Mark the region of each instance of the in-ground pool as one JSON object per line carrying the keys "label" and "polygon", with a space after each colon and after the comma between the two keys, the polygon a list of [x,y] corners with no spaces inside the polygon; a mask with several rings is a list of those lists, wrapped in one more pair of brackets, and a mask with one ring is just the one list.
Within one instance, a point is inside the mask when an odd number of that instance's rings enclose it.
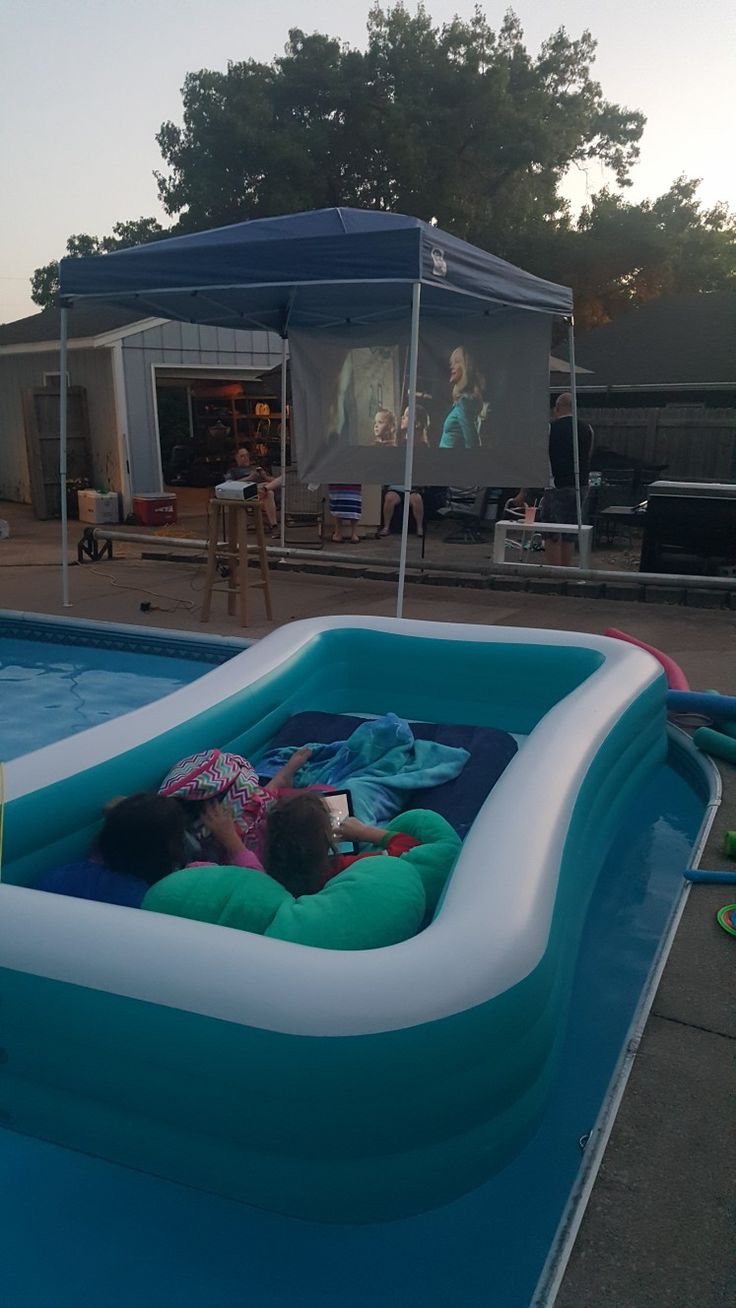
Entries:
{"label": "in-ground pool", "polygon": [[[181,1308],[241,1308],[245,1302],[268,1308],[319,1305],[323,1308],[373,1308],[382,1302],[400,1308],[525,1308],[529,1303],[583,1155],[580,1144],[594,1124],[661,942],[683,893],[682,867],[688,862],[709,797],[702,762],[673,739],[668,760],[628,802],[592,899],[582,938],[559,1073],[538,1131],[515,1160],[486,1184],[448,1205],[396,1223],[351,1227],[308,1224],[247,1207],[11,1132],[0,1130],[0,1217],[4,1238],[3,1283],[5,1301],[19,1308],[75,1308],[82,1302],[125,1308],[134,1301],[146,1308],[175,1298]],[[0,1114],[6,1112],[0,1076]]]}
{"label": "in-ground pool", "polygon": [[0,760],[7,761],[158,700],[200,677],[246,647],[249,642],[216,638],[198,638],[102,623],[74,621],[0,612]]}

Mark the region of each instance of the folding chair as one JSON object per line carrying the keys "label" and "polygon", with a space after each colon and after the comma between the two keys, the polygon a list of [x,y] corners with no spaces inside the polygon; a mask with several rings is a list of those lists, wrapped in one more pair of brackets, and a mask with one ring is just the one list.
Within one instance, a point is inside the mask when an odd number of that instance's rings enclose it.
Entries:
{"label": "folding chair", "polygon": [[[320,551],[324,546],[324,511],[325,501],[324,488],[320,485],[314,489],[299,480],[298,469],[293,465],[286,468],[281,490],[277,494],[286,496],[286,543]],[[317,541],[311,534],[307,539],[292,537],[292,530],[302,530],[316,526]],[[280,469],[274,468],[274,475],[279,475]]]}
{"label": "folding chair", "polygon": [[445,543],[486,544],[486,537],[482,534],[481,527],[484,521],[489,502],[493,493],[492,488],[484,487],[458,488],[449,487],[450,502],[446,507],[438,509],[438,515],[444,519],[460,522],[463,526],[461,532],[444,537]]}

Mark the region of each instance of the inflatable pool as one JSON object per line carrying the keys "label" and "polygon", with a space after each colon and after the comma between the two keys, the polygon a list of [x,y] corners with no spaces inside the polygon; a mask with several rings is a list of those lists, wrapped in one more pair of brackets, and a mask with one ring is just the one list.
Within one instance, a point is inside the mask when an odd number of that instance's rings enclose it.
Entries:
{"label": "inflatable pool", "polygon": [[[0,995],[4,1050],[2,1105],[10,1127],[272,1210],[316,1220],[358,1222],[395,1218],[442,1204],[484,1181],[516,1154],[534,1130],[552,1084],[583,920],[618,817],[631,792],[666,758],[665,675],[651,656],[622,642],[570,633],[346,617],[310,620],[285,627],[161,703],[17,760],[6,768],[5,851],[0,899]],[[380,715],[390,710],[412,721],[469,724],[511,731],[521,744],[477,813],[433,922],[415,937],[388,948],[347,952],[309,947],[203,923],[44,894],[31,888],[39,872],[86,849],[102,804],[113,795],[156,784],[174,759],[215,744],[257,756],[296,712]]]}

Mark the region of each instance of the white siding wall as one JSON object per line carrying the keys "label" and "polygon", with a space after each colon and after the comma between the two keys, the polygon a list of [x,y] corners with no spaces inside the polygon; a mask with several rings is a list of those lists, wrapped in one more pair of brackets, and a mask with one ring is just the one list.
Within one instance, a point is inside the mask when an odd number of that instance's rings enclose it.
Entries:
{"label": "white siding wall", "polygon": [[[43,386],[45,372],[59,372],[59,351],[39,353],[0,355],[0,498],[29,503],[31,498],[22,404],[22,390]],[[101,489],[121,489],[111,368],[111,354],[109,350],[69,350],[68,369],[71,384],[84,386],[87,390],[93,479],[95,486]]]}
{"label": "white siding wall", "polygon": [[154,492],[162,489],[156,422],[152,365],[199,368],[208,366],[219,371],[226,367],[268,369],[281,363],[281,343],[278,337],[266,332],[234,330],[172,321],[126,338],[122,341],[132,492]]}

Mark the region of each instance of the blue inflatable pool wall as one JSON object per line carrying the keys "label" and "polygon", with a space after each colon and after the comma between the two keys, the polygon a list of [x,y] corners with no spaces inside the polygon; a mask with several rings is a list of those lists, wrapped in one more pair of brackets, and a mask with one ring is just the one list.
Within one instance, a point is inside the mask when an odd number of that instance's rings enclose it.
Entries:
{"label": "blue inflatable pool wall", "polygon": [[[616,641],[567,633],[347,618],[315,620],[282,629],[166,701],[17,761],[8,767],[4,883],[0,889],[0,994],[7,1061],[3,1070],[5,1119],[12,1128],[280,1212],[324,1221],[359,1222],[396,1218],[439,1205],[482,1182],[515,1155],[535,1129],[555,1072],[583,920],[621,808],[666,755],[665,678],[651,656]],[[110,796],[156,785],[174,759],[216,744],[256,757],[288,717],[306,710],[374,714],[391,710],[409,719],[494,726],[526,738],[474,821],[436,918],[420,936],[388,949],[351,953],[313,949],[204,924],[42,894],[31,888],[40,870],[82,853]]]}

